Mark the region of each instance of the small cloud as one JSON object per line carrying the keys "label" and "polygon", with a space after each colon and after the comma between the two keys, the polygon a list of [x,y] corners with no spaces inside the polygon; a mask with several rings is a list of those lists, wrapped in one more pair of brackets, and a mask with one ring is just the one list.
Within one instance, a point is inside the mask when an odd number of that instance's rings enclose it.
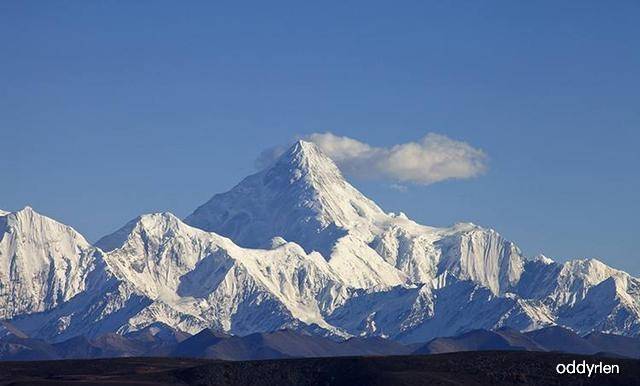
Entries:
{"label": "small cloud", "polygon": [[408,187],[406,185],[398,184],[395,183],[388,186],[392,189],[401,192],[406,192],[408,191]]}
{"label": "small cloud", "polygon": [[255,167],[259,170],[264,169],[272,165],[286,150],[286,146],[274,146],[266,149],[261,152],[254,162]]}
{"label": "small cloud", "polygon": [[328,132],[311,134],[306,138],[315,143],[330,157],[334,160],[345,174],[358,178],[388,180],[398,183],[412,183],[426,185],[449,179],[463,179],[478,176],[486,171],[487,156],[483,151],[475,148],[464,142],[451,139],[443,135],[432,133],[428,134],[418,141],[399,144],[389,147],[375,147],[349,137],[337,136]]}

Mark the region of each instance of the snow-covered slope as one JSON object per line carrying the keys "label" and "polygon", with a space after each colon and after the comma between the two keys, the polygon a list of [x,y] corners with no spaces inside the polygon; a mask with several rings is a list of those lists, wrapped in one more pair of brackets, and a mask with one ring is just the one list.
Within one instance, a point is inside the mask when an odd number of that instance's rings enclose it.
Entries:
{"label": "snow-covered slope", "polygon": [[318,252],[307,254],[298,244],[285,242],[277,243],[270,249],[247,249],[238,246],[229,239],[187,225],[170,213],[143,215],[115,234],[122,236],[118,242],[112,237],[107,238],[110,248],[118,247],[106,253],[105,259],[117,277],[132,284],[146,296],[169,305],[179,312],[195,316],[211,327],[234,333],[248,333],[258,331],[269,331],[299,323],[316,324],[329,330],[333,329],[324,322],[321,313],[332,308],[346,296],[346,287],[339,281],[329,265]]}
{"label": "snow-covered slope", "polygon": [[411,288],[397,287],[380,291],[359,291],[329,317],[329,322],[344,328],[352,335],[376,335],[393,338],[409,343],[426,341],[439,336],[452,336],[476,328],[494,329],[506,326],[527,331],[554,324],[553,317],[539,301],[522,299],[514,295],[504,296],[496,296],[488,289],[468,280],[460,280],[446,273],[437,287],[427,284]]}
{"label": "snow-covered slope", "polygon": [[335,164],[312,143],[300,141],[293,146],[270,168],[246,178],[229,192],[216,195],[184,220],[188,224],[226,236],[236,241],[240,246],[261,247],[272,238],[278,236],[297,243],[307,250],[318,250],[328,257],[336,241],[352,229],[367,235],[371,219],[385,216],[384,212],[372,201],[365,197],[345,180]]}
{"label": "snow-covered slope", "polygon": [[[221,233],[243,244],[256,247],[263,244],[266,238],[285,235],[306,248],[320,251],[344,283],[369,294],[379,306],[386,303],[383,298],[399,291],[405,293],[429,290],[432,301],[423,304],[437,304],[438,294],[452,293],[452,283],[461,288],[475,288],[474,295],[486,290],[488,298],[478,304],[493,304],[494,315],[486,309],[475,312],[493,316],[482,320],[467,313],[454,314],[456,299],[443,301],[436,318],[430,318],[430,307],[421,307],[420,317],[411,316],[412,320],[422,318],[429,322],[420,327],[436,334],[466,327],[496,327],[507,325],[522,329],[531,329],[555,323],[567,323],[578,328],[574,321],[562,316],[567,308],[563,306],[583,299],[591,288],[619,272],[603,265],[592,264],[585,268],[579,261],[561,265],[544,258],[527,261],[516,245],[493,230],[466,223],[457,224],[450,228],[436,228],[419,225],[402,214],[386,213],[359,192],[343,178],[335,164],[310,142],[298,141],[271,167],[244,180],[229,192],[217,195],[184,220],[197,227]],[[333,323],[354,332],[351,324],[360,316],[347,316],[349,306],[343,306],[330,317]],[[377,319],[369,313],[357,331],[372,331]],[[396,333],[410,336],[406,327],[397,327]],[[637,302],[638,294],[630,290],[622,290]],[[472,308],[468,297],[458,309]],[[382,307],[381,311],[398,308],[398,303]],[[394,311],[395,319],[410,324]],[[378,320],[376,329],[379,333],[382,322]],[[371,310],[378,307],[368,303]],[[442,280],[449,276],[456,280]],[[394,336],[394,332],[381,334]]]}
{"label": "snow-covered slope", "polygon": [[184,220],[191,225],[227,236],[242,245],[259,248],[276,235],[297,243],[307,250],[318,250],[347,284],[357,288],[385,287],[416,282],[428,282],[444,271],[451,271],[463,278],[476,280],[498,294],[516,283],[522,270],[523,260],[518,249],[495,232],[469,224],[461,224],[449,229],[440,229],[419,225],[401,214],[386,213],[345,180],[335,164],[312,143],[299,140],[270,168],[246,178],[229,192],[216,195]]}
{"label": "snow-covered slope", "polygon": [[508,327],[526,331],[558,324],[582,333],[598,331],[632,335],[640,334],[640,280],[593,259],[557,263],[543,256],[526,260],[516,245],[493,230],[464,222],[448,228],[433,228],[416,223],[403,214],[386,213],[346,181],[334,163],[313,144],[299,140],[270,168],[248,177],[227,193],[218,194],[183,221],[168,213],[142,215],[92,246],[71,228],[34,212],[30,207],[16,213],[0,212],[0,315],[31,336],[57,341],[77,335],[96,336],[107,332],[130,333],[159,323],[191,334],[207,328],[240,335],[286,328],[335,337],[369,335],[389,337],[408,342],[424,341],[437,336],[458,334],[472,329]]}
{"label": "snow-covered slope", "polygon": [[376,236],[371,245],[386,261],[409,276],[412,283],[426,283],[445,273],[453,274],[460,279],[471,280],[488,288],[496,294],[506,293],[517,283],[523,271],[524,259],[519,249],[511,242],[505,239],[492,229],[485,229],[469,223],[460,223],[450,228],[441,229],[421,227],[405,218],[395,218],[386,229]]}
{"label": "snow-covered slope", "polygon": [[374,236],[377,222],[385,221],[388,217],[375,203],[364,196],[344,179],[335,164],[312,143],[300,141],[293,146],[270,168],[246,178],[229,192],[216,195],[184,220],[188,224],[229,237],[240,245],[255,248],[266,246],[274,236],[299,244],[308,252],[319,251],[347,284],[362,288],[380,286],[398,285],[407,281],[406,276],[386,263],[367,244]]}
{"label": "snow-covered slope", "polygon": [[543,257],[526,263],[523,276],[515,290],[521,297],[538,299],[546,305],[556,317],[557,324],[568,326],[580,333],[586,333],[594,331],[619,334],[636,335],[640,334],[640,280],[622,271],[614,269],[595,259],[573,260],[560,264]]}
{"label": "snow-covered slope", "polygon": [[1,211],[0,216],[0,319],[7,319],[20,314],[48,310],[70,299],[85,289],[85,278],[95,267],[95,249],[80,234],[70,227],[38,214],[29,207],[13,213]]}

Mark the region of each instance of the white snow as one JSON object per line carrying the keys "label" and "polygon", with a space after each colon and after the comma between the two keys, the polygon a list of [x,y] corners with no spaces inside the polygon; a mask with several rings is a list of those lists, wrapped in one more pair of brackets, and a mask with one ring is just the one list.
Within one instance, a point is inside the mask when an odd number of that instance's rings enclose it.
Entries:
{"label": "white snow", "polygon": [[516,245],[493,230],[464,222],[448,228],[427,227],[411,220],[403,213],[386,213],[346,181],[334,163],[311,143],[299,141],[268,169],[248,177],[227,193],[216,195],[183,221],[168,212],[142,215],[92,246],[71,228],[26,208],[14,213],[0,212],[0,317],[12,319],[18,327],[34,336],[57,340],[76,335],[134,331],[159,323],[193,334],[207,327],[239,335],[287,328],[337,336],[377,335],[413,342],[472,329],[510,326],[524,331],[560,323],[582,333],[594,330],[633,335],[640,333],[640,281],[595,259],[576,260],[561,264],[541,255],[528,261]]}
{"label": "white snow", "polygon": [[0,289],[0,318],[9,318],[20,314],[44,311],[70,299],[85,289],[84,279],[95,267],[94,248],[74,229],[38,214],[30,206],[19,211],[5,214],[0,220]]}

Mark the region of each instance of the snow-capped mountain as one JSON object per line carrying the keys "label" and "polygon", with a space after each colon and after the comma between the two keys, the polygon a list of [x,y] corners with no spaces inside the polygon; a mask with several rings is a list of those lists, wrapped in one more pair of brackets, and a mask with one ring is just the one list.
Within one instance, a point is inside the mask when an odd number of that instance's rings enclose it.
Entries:
{"label": "snow-capped mountain", "polygon": [[16,325],[32,336],[57,341],[77,335],[95,336],[109,332],[127,333],[144,328],[157,321],[189,333],[196,333],[206,327],[242,335],[254,332],[273,331],[284,328],[316,331],[324,335],[346,335],[324,321],[322,313],[329,311],[346,298],[348,288],[338,281],[325,260],[317,253],[308,254],[298,245],[291,243],[275,243],[272,249],[247,249],[237,246],[229,239],[191,227],[169,213],[140,216],[112,235],[97,242],[106,250],[97,249],[96,264],[99,268],[88,274],[85,286],[87,290],[69,301],[42,313],[27,313],[13,319]]}
{"label": "snow-capped mountain", "polygon": [[31,336],[57,341],[78,335],[96,336],[108,332],[131,333],[159,323],[192,334],[206,328],[239,335],[285,328],[338,338],[352,336],[384,336],[411,343],[480,328],[510,327],[526,331],[559,324],[581,333],[596,331],[640,335],[640,280],[595,260],[577,260],[559,264],[543,256],[527,260],[516,246],[493,230],[464,222],[445,229],[420,225],[403,214],[386,213],[345,180],[336,165],[313,144],[299,140],[269,168],[246,178],[227,193],[217,194],[183,221],[167,212],[140,216],[93,245],[72,229],[26,208],[14,213],[0,212],[0,316]]}
{"label": "snow-capped mountain", "polygon": [[346,181],[335,164],[312,143],[299,141],[280,157],[272,167],[246,178],[229,192],[216,195],[186,218],[185,222],[196,227],[228,236],[242,246],[257,248],[262,246],[274,237],[282,237],[286,240],[295,242],[308,250],[316,250],[328,257],[337,240],[350,232],[371,237],[371,222],[387,216],[374,202],[368,199]]}
{"label": "snow-capped mountain", "polygon": [[[196,317],[200,322],[199,330],[204,326],[240,334],[267,331],[294,326],[299,322],[318,325],[329,330],[334,329],[324,322],[321,313],[346,296],[346,287],[336,279],[336,275],[319,253],[307,253],[295,243],[277,242],[269,249],[248,249],[237,246],[231,239],[188,226],[170,213],[141,216],[111,236],[96,243],[110,250],[104,256],[115,275],[131,283],[148,297],[171,306],[176,311]],[[174,326],[176,321],[159,320]]]}
{"label": "snow-capped mountain", "polygon": [[85,290],[85,278],[95,267],[95,249],[80,234],[70,227],[38,214],[30,206],[14,213],[0,211],[0,318],[9,319],[17,315],[48,310],[70,299]]}
{"label": "snow-capped mountain", "polygon": [[217,195],[184,220],[188,224],[229,237],[241,245],[254,248],[266,246],[273,237],[280,237],[300,245],[307,251],[319,251],[347,284],[362,288],[381,285],[398,285],[408,281],[406,275],[390,266],[368,245],[381,222],[391,219],[375,203],[364,196],[345,180],[335,164],[312,143],[299,141],[283,154],[272,167],[246,178],[229,192]]}
{"label": "snow-capped mountain", "polygon": [[454,272],[461,278],[475,280],[498,293],[516,283],[522,270],[523,259],[517,247],[501,238],[497,233],[468,224],[460,224],[450,229],[439,229],[420,225],[410,220],[403,214],[387,214],[345,180],[336,165],[311,142],[298,141],[270,168],[248,177],[229,192],[216,195],[184,220],[188,224],[229,237],[241,245],[254,248],[263,246],[273,237],[279,236],[299,244],[308,251],[318,250],[348,285],[358,288],[384,287],[403,284],[428,282],[445,271]]}

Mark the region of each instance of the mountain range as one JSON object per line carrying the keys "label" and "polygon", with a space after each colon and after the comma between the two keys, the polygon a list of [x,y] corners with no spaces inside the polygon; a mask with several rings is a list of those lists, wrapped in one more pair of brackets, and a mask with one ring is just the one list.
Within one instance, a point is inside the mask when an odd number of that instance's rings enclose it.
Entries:
{"label": "mountain range", "polygon": [[169,213],[144,214],[93,244],[87,241],[80,233],[27,207],[15,212],[0,211],[0,318],[30,338],[58,345],[73,338],[96,339],[105,336],[129,336],[154,328],[166,335],[196,335],[204,330],[234,336],[274,333],[281,330],[338,341],[359,338],[388,338],[404,344],[426,342],[438,337],[453,336],[480,329],[529,333],[557,325],[579,334],[616,334],[634,338],[640,334],[640,280],[592,258],[558,263],[544,256],[526,258],[517,246],[494,230],[463,222],[444,229],[417,224],[402,213],[387,213],[347,182],[334,162],[310,142],[298,141],[268,168],[246,178],[228,192],[216,195],[183,220]]}
{"label": "mountain range", "polygon": [[306,333],[283,330],[265,333],[255,333],[244,336],[228,335],[207,328],[192,336],[182,333],[160,324],[155,325],[124,335],[109,333],[90,339],[83,336],[77,336],[58,343],[50,343],[40,339],[34,339],[22,334],[16,329],[0,338],[0,360],[18,361],[23,360],[90,359],[126,357],[157,357],[200,358],[233,361],[297,358],[395,356],[440,354],[473,351],[513,351],[556,352],[585,355],[596,355],[611,358],[631,358],[640,359],[640,338],[600,333],[592,333],[582,337],[570,330],[555,326],[524,333],[506,327],[495,330],[472,330],[456,336],[435,338],[428,342],[405,345],[393,340],[376,337],[354,337],[338,342],[329,338]]}

